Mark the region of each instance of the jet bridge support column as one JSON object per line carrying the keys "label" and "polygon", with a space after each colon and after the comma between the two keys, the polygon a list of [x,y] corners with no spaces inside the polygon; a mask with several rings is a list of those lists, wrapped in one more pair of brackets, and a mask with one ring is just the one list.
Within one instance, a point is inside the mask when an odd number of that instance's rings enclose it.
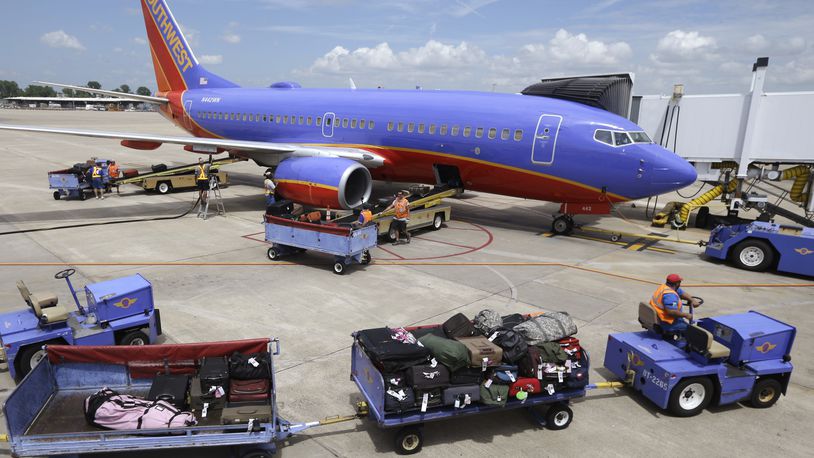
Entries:
{"label": "jet bridge support column", "polygon": [[743,179],[747,177],[748,168],[751,161],[748,159],[756,156],[755,143],[755,135],[757,131],[756,124],[758,121],[758,114],[763,100],[765,79],[769,58],[767,57],[760,57],[753,65],[753,75],[750,93],[749,109],[746,121],[738,164],[737,178]]}

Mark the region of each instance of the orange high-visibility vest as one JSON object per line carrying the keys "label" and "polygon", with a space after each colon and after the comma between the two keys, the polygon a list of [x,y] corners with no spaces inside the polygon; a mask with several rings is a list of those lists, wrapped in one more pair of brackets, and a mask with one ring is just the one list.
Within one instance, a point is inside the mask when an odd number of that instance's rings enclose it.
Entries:
{"label": "orange high-visibility vest", "polygon": [[[659,318],[659,320],[669,324],[673,324],[676,318],[667,314],[664,306],[663,299],[664,295],[670,293],[674,294],[678,296],[677,292],[665,284],[661,284],[655,292],[650,300],[650,304],[656,312]],[[678,311],[681,312],[683,304],[679,299],[678,306]]]}
{"label": "orange high-visibility vest", "polygon": [[110,177],[111,178],[116,179],[114,178],[118,178],[119,170],[117,165],[110,165],[108,168],[108,173]]}
{"label": "orange high-visibility vest", "polygon": [[362,219],[362,223],[365,224],[369,223],[372,219],[372,213],[370,210],[364,209],[366,210],[362,210],[361,215]]}
{"label": "orange high-visibility vest", "polygon": [[410,213],[409,208],[409,202],[405,199],[399,199],[394,204],[395,214],[395,218],[402,219],[408,218]]}
{"label": "orange high-visibility vest", "polygon": [[197,180],[208,180],[208,177],[204,165],[199,165],[198,168]]}

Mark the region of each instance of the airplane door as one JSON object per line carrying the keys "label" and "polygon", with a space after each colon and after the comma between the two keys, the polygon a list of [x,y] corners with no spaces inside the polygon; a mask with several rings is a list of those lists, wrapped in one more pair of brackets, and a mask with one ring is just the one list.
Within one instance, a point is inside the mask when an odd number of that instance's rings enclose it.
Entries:
{"label": "airplane door", "polygon": [[182,116],[183,124],[186,129],[191,130],[192,128],[192,122],[190,116],[191,111],[192,107],[192,100],[185,102],[183,115]]}
{"label": "airplane door", "polygon": [[553,164],[559,130],[562,120],[562,116],[544,114],[539,117],[532,147],[532,162],[541,165],[549,165]]}
{"label": "airplane door", "polygon": [[334,131],[335,117],[335,113],[331,112],[327,112],[324,114],[322,128],[322,133],[324,137],[333,137]]}

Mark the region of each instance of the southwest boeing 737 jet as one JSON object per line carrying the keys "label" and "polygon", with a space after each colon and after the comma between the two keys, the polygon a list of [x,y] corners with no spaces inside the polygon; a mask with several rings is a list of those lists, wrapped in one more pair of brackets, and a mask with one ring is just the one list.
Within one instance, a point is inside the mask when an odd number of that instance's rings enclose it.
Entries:
{"label": "southwest boeing 737 jet", "polygon": [[[158,106],[161,114],[195,137],[0,125],[0,129],[63,134],[115,139],[127,147],[151,151],[164,144],[179,144],[191,152],[204,154],[227,153],[255,161],[258,165],[274,168],[280,196],[309,205],[336,208],[356,208],[370,197],[373,179],[434,184],[447,184],[472,190],[561,203],[560,216],[555,221],[555,232],[569,232],[573,224],[572,214],[609,213],[611,204],[670,192],[695,182],[696,170],[682,158],[652,142],[639,126],[613,113],[571,101],[531,95],[453,91],[321,89],[306,89],[292,82],[276,83],[267,88],[243,88],[206,70],[197,59],[164,0],[140,0],[158,87],[156,96],[125,95]],[[53,83],[43,83],[120,97],[121,93]]]}

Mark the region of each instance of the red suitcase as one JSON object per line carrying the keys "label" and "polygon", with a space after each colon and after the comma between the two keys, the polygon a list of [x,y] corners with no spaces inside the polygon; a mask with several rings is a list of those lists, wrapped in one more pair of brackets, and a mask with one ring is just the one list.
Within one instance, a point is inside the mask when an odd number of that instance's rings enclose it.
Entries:
{"label": "red suitcase", "polygon": [[139,171],[136,169],[124,169],[122,172],[123,177],[126,178],[131,178],[139,175]]}
{"label": "red suitcase", "polygon": [[579,339],[574,337],[568,337],[558,341],[558,342],[565,352],[569,355],[570,359],[576,361],[580,361],[582,358],[582,351]]}
{"label": "red suitcase", "polygon": [[509,397],[514,397],[518,392],[523,391],[529,394],[533,394],[540,393],[542,390],[540,381],[536,378],[520,377],[510,386],[509,393]]}
{"label": "red suitcase", "polygon": [[228,400],[230,402],[264,401],[269,398],[270,379],[240,380],[231,379]]}

